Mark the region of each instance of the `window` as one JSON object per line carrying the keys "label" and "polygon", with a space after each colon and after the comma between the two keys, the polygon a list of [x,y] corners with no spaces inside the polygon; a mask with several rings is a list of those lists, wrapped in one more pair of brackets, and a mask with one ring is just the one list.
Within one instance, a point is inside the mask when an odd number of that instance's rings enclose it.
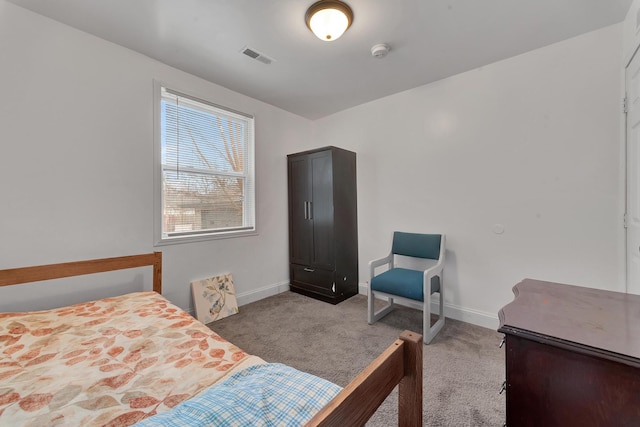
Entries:
{"label": "window", "polygon": [[160,202],[158,208],[161,213],[156,225],[159,235],[158,243],[251,234],[255,232],[254,138],[254,121],[253,117],[191,97],[159,85],[159,141],[160,163],[159,184]]}

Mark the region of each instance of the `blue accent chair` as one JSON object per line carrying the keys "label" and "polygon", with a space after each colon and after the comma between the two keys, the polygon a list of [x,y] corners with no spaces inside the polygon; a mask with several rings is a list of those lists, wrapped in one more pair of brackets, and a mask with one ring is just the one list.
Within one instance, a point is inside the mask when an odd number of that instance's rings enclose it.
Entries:
{"label": "blue accent chair", "polygon": [[[392,249],[389,255],[369,262],[370,276],[368,298],[368,323],[372,324],[392,311],[395,299],[422,303],[423,317],[423,335],[425,344],[429,344],[445,324],[444,308],[444,294],[443,271],[445,256],[445,235],[408,233],[395,231],[393,237]],[[439,318],[432,326],[430,320],[431,308],[431,296],[434,292],[439,294]],[[388,302],[384,307],[375,312],[374,304],[375,298],[386,298]],[[385,266],[386,270],[376,275],[376,269]],[[403,267],[398,266],[398,261],[402,261]],[[403,264],[409,264],[409,268],[405,268]]]}

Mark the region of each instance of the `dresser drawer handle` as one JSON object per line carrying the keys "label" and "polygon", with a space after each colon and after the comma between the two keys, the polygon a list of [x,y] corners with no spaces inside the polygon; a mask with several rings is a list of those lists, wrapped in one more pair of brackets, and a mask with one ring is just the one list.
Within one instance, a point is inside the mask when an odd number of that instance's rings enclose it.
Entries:
{"label": "dresser drawer handle", "polygon": [[304,268],[304,271],[309,272],[315,272],[315,269],[308,268]]}

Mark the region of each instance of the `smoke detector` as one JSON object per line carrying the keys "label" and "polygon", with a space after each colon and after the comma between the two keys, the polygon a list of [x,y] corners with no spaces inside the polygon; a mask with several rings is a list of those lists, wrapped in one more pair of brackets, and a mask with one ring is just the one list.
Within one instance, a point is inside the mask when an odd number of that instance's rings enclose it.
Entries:
{"label": "smoke detector", "polygon": [[387,55],[390,50],[390,47],[386,44],[375,44],[371,49],[371,53],[374,58],[379,58],[379,59],[383,58]]}

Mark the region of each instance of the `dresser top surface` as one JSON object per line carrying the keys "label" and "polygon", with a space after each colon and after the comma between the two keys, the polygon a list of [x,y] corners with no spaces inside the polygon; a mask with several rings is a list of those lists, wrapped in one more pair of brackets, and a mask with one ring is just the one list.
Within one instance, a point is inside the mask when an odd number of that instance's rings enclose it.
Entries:
{"label": "dresser top surface", "polygon": [[640,360],[640,296],[563,284],[526,279],[512,288],[516,298],[499,312],[500,326],[499,331],[514,334],[531,332],[549,338],[592,348]]}

